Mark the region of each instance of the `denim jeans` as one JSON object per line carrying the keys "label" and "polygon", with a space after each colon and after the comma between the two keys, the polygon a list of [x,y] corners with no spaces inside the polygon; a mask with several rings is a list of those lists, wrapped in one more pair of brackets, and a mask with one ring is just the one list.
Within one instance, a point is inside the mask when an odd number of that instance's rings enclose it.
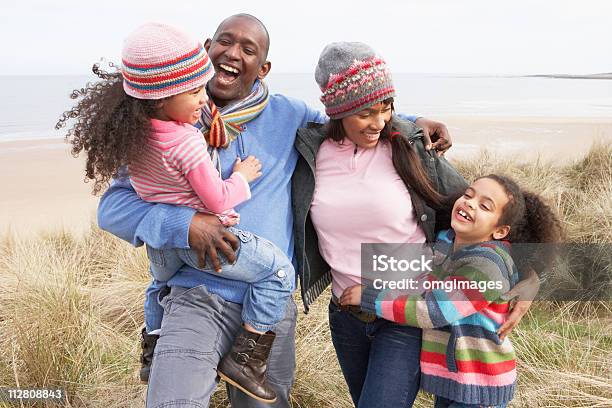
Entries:
{"label": "denim jeans", "polygon": [[329,310],[329,322],[332,340],[341,369],[348,386],[353,402],[357,408],[402,408],[412,406],[419,389],[420,369],[421,329],[401,325],[379,318],[368,324],[358,319],[350,312],[342,310],[330,301]]}
{"label": "denim jeans", "polygon": [[435,400],[434,408],[506,408],[507,404],[495,406],[486,406],[474,404],[466,404],[449,400],[436,395]]}
{"label": "denim jeans", "polygon": [[160,294],[169,289],[167,286],[165,281],[159,281],[152,277],[151,282],[147,288],[145,293],[144,310],[144,322],[147,333],[160,329],[164,312],[163,308],[159,303]]}
{"label": "denim jeans", "polygon": [[[243,322],[249,324],[259,331],[273,330],[275,325],[283,318],[286,305],[294,289],[295,281],[295,271],[291,262],[281,250],[269,241],[249,232],[230,227],[229,231],[236,235],[240,241],[240,246],[236,254],[238,258],[234,264],[229,264],[222,255],[222,272],[216,272],[209,263],[202,271],[233,280],[243,281],[250,284],[243,301],[242,314]],[[145,303],[145,319],[148,332],[160,327],[163,311],[158,301],[159,291],[170,278],[185,264],[199,270],[197,255],[193,250],[180,249],[160,250],[147,247],[153,281],[147,292]]]}
{"label": "denim jeans", "polygon": [[[219,381],[216,370],[221,357],[228,352],[241,325],[242,306],[238,304],[226,301],[216,294],[210,294],[203,284],[190,289],[173,286],[169,295],[162,298],[161,303],[165,311],[160,336],[155,349],[147,393],[147,407],[152,408],[187,407],[208,407],[211,396]],[[228,387],[228,394],[233,408],[272,408],[277,407],[290,408],[289,393],[294,380],[295,360],[295,331],[297,308],[293,300],[289,298],[283,319],[276,325],[276,337],[271,350],[268,367],[267,378],[277,395],[277,401],[273,404],[262,403],[250,397],[233,387]]]}

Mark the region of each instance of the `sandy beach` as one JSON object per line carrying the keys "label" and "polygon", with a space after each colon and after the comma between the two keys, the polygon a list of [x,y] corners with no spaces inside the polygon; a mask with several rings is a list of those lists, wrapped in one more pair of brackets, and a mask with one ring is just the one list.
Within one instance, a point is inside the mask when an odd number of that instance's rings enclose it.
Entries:
{"label": "sandy beach", "polygon": [[[55,231],[62,227],[74,232],[85,231],[94,219],[98,198],[91,194],[91,184],[84,183],[84,160],[71,157],[68,146],[60,138],[34,141],[0,142],[0,184],[2,188],[2,199],[0,203],[0,235],[10,231],[18,235],[29,234],[46,230]],[[448,155],[449,159],[476,156],[483,147],[504,156],[511,155],[520,160],[534,160],[537,156],[566,162],[580,157],[588,151],[593,142],[604,140],[612,142],[612,118],[549,118],[437,117],[432,119],[442,120],[450,129],[454,144]]]}
{"label": "sandy beach", "polygon": [[0,143],[0,184],[2,188],[2,198],[0,202],[0,235],[9,231],[18,235],[28,234],[41,231],[53,231],[57,232],[58,228],[65,228],[76,233],[86,230],[90,223],[94,219],[98,198],[91,194],[91,184],[84,183],[84,160],[71,158],[69,146],[60,139],[48,140],[9,142]]}
{"label": "sandy beach", "polygon": [[519,160],[532,160],[538,157],[564,162],[580,158],[588,151],[593,143],[599,141],[605,141],[612,142],[612,118],[590,118],[500,117],[449,117],[431,118],[441,121],[447,125],[453,140],[453,148],[447,153],[447,158],[468,158],[474,156],[484,148],[504,156],[511,156]]}

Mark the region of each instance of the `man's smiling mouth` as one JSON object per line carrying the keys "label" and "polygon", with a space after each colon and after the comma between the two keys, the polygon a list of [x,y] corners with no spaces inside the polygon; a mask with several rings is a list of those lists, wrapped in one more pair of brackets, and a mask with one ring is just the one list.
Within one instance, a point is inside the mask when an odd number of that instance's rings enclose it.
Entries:
{"label": "man's smiling mouth", "polygon": [[218,81],[222,84],[226,84],[227,85],[233,83],[237,79],[240,74],[240,72],[237,68],[230,66],[226,64],[219,64],[216,71],[216,77]]}
{"label": "man's smiling mouth", "polygon": [[227,71],[231,72],[229,73],[239,74],[239,70],[233,67],[229,66],[225,64],[219,64],[219,67],[224,70]]}

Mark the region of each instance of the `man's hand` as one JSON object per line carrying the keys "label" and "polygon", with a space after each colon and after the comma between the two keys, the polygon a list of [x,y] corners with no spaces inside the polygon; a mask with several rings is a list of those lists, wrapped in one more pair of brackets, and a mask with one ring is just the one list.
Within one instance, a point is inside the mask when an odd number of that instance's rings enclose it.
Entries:
{"label": "man's hand", "polygon": [[538,276],[533,269],[528,269],[528,277],[520,281],[508,292],[503,295],[503,298],[508,299],[516,299],[516,301],[508,318],[500,327],[497,332],[501,340],[504,340],[518,324],[526,313],[527,313],[532,304],[532,302],[539,290],[540,284]]}
{"label": "man's hand", "polygon": [[424,137],[424,142],[426,150],[434,149],[437,152],[438,156],[442,156],[452,145],[452,141],[447,128],[443,123],[431,120],[421,117],[416,120],[415,124],[423,129]]}
{"label": "man's hand", "polygon": [[231,233],[224,227],[216,216],[209,214],[196,213],[192,219],[189,229],[189,245],[198,254],[198,263],[201,269],[204,269],[206,265],[206,257],[208,256],[216,272],[221,272],[221,265],[218,256],[217,250],[220,250],[230,263],[234,263],[236,259],[235,251],[239,248],[239,241],[237,237]]}
{"label": "man's hand", "polygon": [[344,306],[349,305],[360,305],[361,301],[362,285],[356,285],[346,288],[340,297],[339,301],[340,305]]}

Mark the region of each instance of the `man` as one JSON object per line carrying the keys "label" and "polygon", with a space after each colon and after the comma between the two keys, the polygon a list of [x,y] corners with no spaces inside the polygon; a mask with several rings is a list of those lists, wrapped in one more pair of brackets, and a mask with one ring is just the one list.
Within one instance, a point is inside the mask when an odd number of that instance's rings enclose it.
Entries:
{"label": "man", "polygon": [[[296,130],[310,122],[324,122],[326,118],[300,101],[275,94],[256,105],[249,105],[250,98],[267,91],[262,81],[272,68],[267,56],[269,41],[267,30],[259,20],[250,15],[238,14],[223,21],[205,45],[217,73],[209,83],[209,94],[224,116],[224,108],[239,105],[259,110],[242,126],[242,130],[230,145],[219,151],[222,176],[227,179],[236,157],[254,156],[261,160],[263,176],[252,184],[252,198],[237,208],[241,215],[241,229],[255,233],[273,242],[291,258],[293,254],[293,242],[290,180],[298,156],[293,146]],[[148,407],[177,406],[207,406],[217,383],[216,368],[220,358],[228,351],[241,323],[241,301],[249,285],[209,274],[184,266],[167,284],[171,292],[161,300],[165,310],[161,333],[155,349],[147,399]],[[147,203],[139,199],[126,179],[113,184],[102,198],[97,215],[100,227],[138,246],[144,243],[153,248],[191,248],[201,254],[200,265],[207,259],[218,269],[223,266],[216,252],[221,251],[230,263],[235,259],[233,248],[249,236],[236,237],[226,231],[216,217],[197,213],[190,208]],[[289,406],[289,392],[294,379],[296,306],[292,300],[287,307],[285,318],[276,327],[276,338],[270,356],[267,377],[278,397],[274,405],[263,404],[230,386],[228,391],[233,407]],[[421,118],[416,123],[438,137],[436,143],[426,142],[432,148],[443,151],[451,147],[445,125]]]}

